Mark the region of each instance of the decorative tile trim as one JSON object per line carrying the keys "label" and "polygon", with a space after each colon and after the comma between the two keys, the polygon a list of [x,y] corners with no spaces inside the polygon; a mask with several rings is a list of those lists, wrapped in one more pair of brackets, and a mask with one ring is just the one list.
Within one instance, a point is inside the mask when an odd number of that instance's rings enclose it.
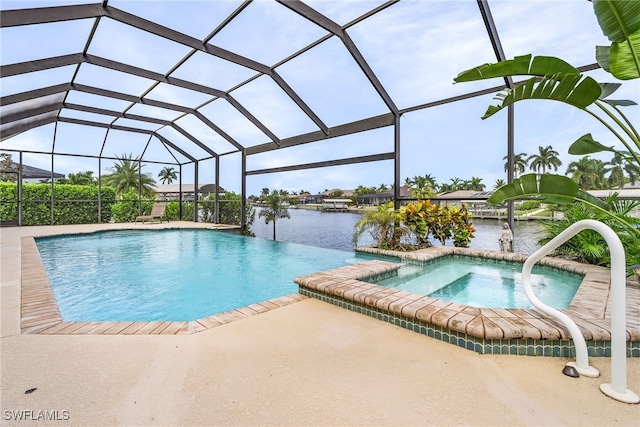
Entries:
{"label": "decorative tile trim", "polygon": [[[388,288],[367,282],[373,277],[378,278],[396,274],[400,264],[377,260],[365,262],[296,278],[300,293],[315,298],[407,328],[415,331],[480,353],[567,356],[575,355],[570,334],[563,324],[535,309],[487,309],[468,306]],[[609,269],[553,258],[544,258],[539,264],[584,276],[582,283],[566,312],[578,325],[587,343],[589,354],[595,356],[609,356],[611,351],[610,317],[608,311],[609,287]],[[378,250],[374,248],[357,248],[364,252],[398,257],[413,264],[421,264],[445,256],[473,256],[505,262],[509,261],[524,262],[527,257],[520,254],[494,252],[441,246],[407,253]],[[627,353],[629,357],[640,357],[640,282],[627,280]]]}
{"label": "decorative tile trim", "polygon": [[[498,354],[557,357],[576,357],[575,348],[571,339],[546,340],[542,339],[490,339],[477,337],[461,332],[419,320],[411,317],[407,317],[325,293],[312,290],[299,285],[299,291],[302,295],[320,300],[354,312],[362,314],[412,331],[439,340],[482,354]],[[586,341],[588,354],[592,357],[611,357],[611,341]],[[627,342],[627,357],[640,357],[640,342]]]}

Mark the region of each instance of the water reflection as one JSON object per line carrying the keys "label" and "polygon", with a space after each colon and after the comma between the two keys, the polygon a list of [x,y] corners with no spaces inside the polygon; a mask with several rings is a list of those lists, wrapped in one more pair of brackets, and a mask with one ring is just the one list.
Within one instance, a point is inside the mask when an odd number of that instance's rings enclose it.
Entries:
{"label": "water reflection", "polygon": [[[276,222],[277,240],[321,247],[350,251],[353,247],[352,238],[356,223],[362,216],[357,213],[330,213],[301,209],[289,209],[291,219],[281,219]],[[475,236],[469,247],[499,251],[499,246],[498,240],[501,233],[504,220],[474,219],[473,224],[476,229]],[[513,229],[514,237],[514,252],[530,254],[540,247],[537,242],[542,227],[537,221],[517,221]],[[272,224],[266,225],[263,219],[256,216],[256,220],[251,228],[257,237],[271,240],[272,236]],[[372,239],[367,235],[363,235],[360,241],[360,245],[367,245],[373,243]],[[447,242],[451,247],[453,242]]]}

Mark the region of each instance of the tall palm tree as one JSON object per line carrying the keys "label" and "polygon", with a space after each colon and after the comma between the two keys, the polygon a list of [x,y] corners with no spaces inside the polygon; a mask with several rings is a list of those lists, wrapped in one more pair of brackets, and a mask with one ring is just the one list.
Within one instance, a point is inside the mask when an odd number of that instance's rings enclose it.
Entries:
{"label": "tall palm tree", "polygon": [[468,181],[467,188],[467,189],[477,191],[483,191],[486,187],[486,185],[482,183],[482,178],[477,177],[473,177]]}
{"label": "tall palm tree", "polygon": [[559,158],[559,153],[556,151],[550,145],[545,147],[539,146],[539,153],[529,156],[527,160],[530,162],[530,169],[535,172],[545,174],[548,168],[550,170],[552,166],[556,172],[562,163]]}
{"label": "tall palm tree", "polygon": [[117,159],[117,163],[110,169],[113,172],[102,177],[104,184],[113,187],[118,195],[126,193],[132,189],[137,190],[139,186],[141,193],[145,196],[150,196],[156,193],[153,188],[155,181],[148,173],[140,173],[143,166],[140,162],[138,158],[133,158],[133,154],[124,154]]}
{"label": "tall palm tree", "polygon": [[450,178],[451,184],[449,184],[450,186],[450,191],[456,191],[462,189],[463,181],[458,177],[453,177],[455,178]]}
{"label": "tall palm tree", "polygon": [[172,167],[165,167],[159,172],[158,176],[162,184],[172,184],[173,181],[177,179],[177,174],[174,168]]}
{"label": "tall palm tree", "polygon": [[290,218],[287,205],[285,203],[287,200],[287,192],[283,190],[274,190],[265,197],[266,207],[259,212],[259,217],[265,217],[265,224],[273,223],[273,240],[276,240],[276,221],[281,218]]}
{"label": "tall palm tree", "polygon": [[436,195],[435,186],[432,184],[436,181],[429,175],[424,176],[414,176],[412,179],[406,178],[405,183],[410,190],[413,198],[419,198],[426,199],[434,197]]}
{"label": "tall palm tree", "polygon": [[607,187],[605,175],[608,171],[604,162],[597,159],[592,159],[588,156],[585,156],[577,161],[571,162],[568,166],[566,173],[568,176],[570,173],[572,179],[577,182],[582,190],[602,189]]}
{"label": "tall palm tree", "polygon": [[626,162],[624,158],[620,152],[616,152],[611,160],[606,164],[611,166],[609,180],[610,185],[613,187],[617,187],[621,189],[624,185],[626,181],[624,165]]}
{"label": "tall palm tree", "polygon": [[[514,155],[514,178],[517,178],[519,175],[524,173],[528,165],[528,158],[526,153],[520,153]],[[508,172],[508,156],[506,156],[502,159],[505,160],[505,164],[504,168],[505,172]]]}

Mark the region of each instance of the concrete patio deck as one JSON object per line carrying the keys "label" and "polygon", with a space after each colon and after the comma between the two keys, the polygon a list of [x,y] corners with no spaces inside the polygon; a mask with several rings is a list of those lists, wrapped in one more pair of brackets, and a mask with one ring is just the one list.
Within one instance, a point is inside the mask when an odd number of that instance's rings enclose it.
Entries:
{"label": "concrete patio deck", "polygon": [[[434,425],[611,425],[640,426],[640,406],[617,402],[600,393],[599,384],[610,381],[610,358],[590,358],[591,364],[602,372],[600,378],[571,378],[560,374],[566,358],[478,354],[311,298],[193,334],[159,335],[54,335],[22,334],[20,328],[20,240],[22,236],[88,231],[108,226],[72,226],[8,228],[0,229],[1,265],[1,396],[3,425]],[[640,393],[640,358],[627,358],[628,389]],[[46,416],[59,420],[19,421],[18,416],[31,420]],[[202,226],[191,223],[169,225]]]}

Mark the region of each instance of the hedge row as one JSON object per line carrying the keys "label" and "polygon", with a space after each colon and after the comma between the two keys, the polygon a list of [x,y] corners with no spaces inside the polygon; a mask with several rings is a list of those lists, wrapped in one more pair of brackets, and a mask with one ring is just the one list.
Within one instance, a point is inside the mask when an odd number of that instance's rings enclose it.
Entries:
{"label": "hedge row", "polygon": [[[98,223],[98,186],[89,185],[47,184],[23,183],[22,225],[51,225],[51,192],[53,187],[54,197],[54,225]],[[138,200],[138,193],[132,190],[116,199],[115,190],[111,187],[101,187],[101,222],[134,222],[138,214],[149,215],[153,205],[153,200]],[[17,184],[12,182],[0,182],[0,221],[11,221],[17,219]],[[221,197],[220,218],[222,222],[230,224],[240,224],[240,195],[230,193]],[[166,220],[194,220],[194,202],[182,202],[182,217],[180,213],[180,203],[176,201],[167,202],[165,216]],[[213,203],[207,199],[201,202],[203,221],[213,222]],[[254,214],[251,207],[247,207],[252,214],[248,215],[251,225]],[[141,208],[139,213],[138,202]]]}
{"label": "hedge row", "polygon": [[[98,222],[98,186],[87,186],[63,184],[54,184],[53,189],[55,199],[54,204],[54,224],[60,225],[65,224],[82,224]],[[23,183],[22,188],[22,225],[46,225],[51,224],[51,199],[52,185],[46,184]],[[0,220],[8,221],[17,219],[17,184],[9,182],[0,182]],[[111,206],[117,201],[114,189],[110,187],[101,187],[101,202],[102,222],[109,222],[111,218]]]}

